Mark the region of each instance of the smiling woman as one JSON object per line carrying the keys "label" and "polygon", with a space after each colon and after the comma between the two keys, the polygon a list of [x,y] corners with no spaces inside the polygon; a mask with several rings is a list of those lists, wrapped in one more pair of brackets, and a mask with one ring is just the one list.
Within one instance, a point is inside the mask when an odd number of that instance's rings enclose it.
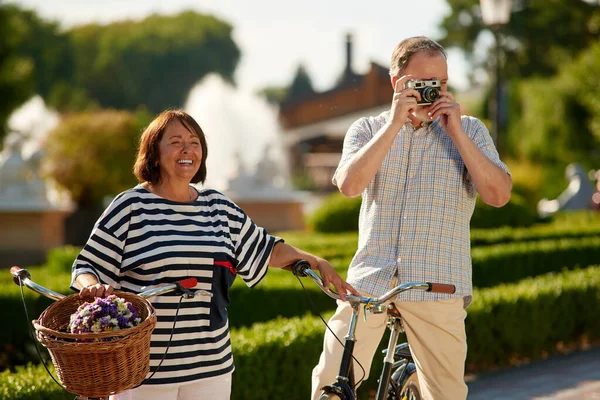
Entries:
{"label": "smiling woman", "polygon": [[[333,284],[340,293],[356,292],[344,282],[327,261],[289,245],[258,226],[234,203],[221,193],[210,189],[196,189],[192,184],[203,183],[206,177],[207,145],[204,132],[192,117],[180,110],[167,110],[159,115],[142,134],[134,172],[141,184],[118,195],[97,222],[88,241],[73,264],[72,285],[82,297],[110,295],[114,289],[137,293],[145,286],[154,286],[194,276],[199,283],[196,288],[210,291],[214,295],[182,300],[173,336],[171,332],[180,299],[176,296],[160,296],[152,300],[157,316],[157,324],[151,338],[150,361],[151,373],[156,372],[144,385],[120,395],[115,399],[170,399],[185,400],[201,398],[229,400],[233,367],[227,312],[229,301],[228,291],[238,275],[250,288],[259,283],[266,274],[268,266],[284,268],[301,259],[307,259],[313,268],[318,269],[327,285]],[[159,368],[160,360],[168,349],[167,355]]]}

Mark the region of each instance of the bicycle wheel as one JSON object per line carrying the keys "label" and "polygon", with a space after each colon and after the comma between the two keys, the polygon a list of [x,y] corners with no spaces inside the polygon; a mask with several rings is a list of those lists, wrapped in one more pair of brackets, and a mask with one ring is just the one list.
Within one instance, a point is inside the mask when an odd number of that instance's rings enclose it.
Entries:
{"label": "bicycle wheel", "polygon": [[421,400],[420,388],[418,379],[416,371],[409,375],[407,380],[404,383],[400,391],[400,400]]}
{"label": "bicycle wheel", "polygon": [[341,400],[341,399],[338,395],[334,394],[330,394],[322,393],[319,398],[319,400]]}
{"label": "bicycle wheel", "polygon": [[415,365],[411,362],[409,362],[400,366],[396,369],[392,375],[388,389],[387,400],[421,400],[420,388]]}

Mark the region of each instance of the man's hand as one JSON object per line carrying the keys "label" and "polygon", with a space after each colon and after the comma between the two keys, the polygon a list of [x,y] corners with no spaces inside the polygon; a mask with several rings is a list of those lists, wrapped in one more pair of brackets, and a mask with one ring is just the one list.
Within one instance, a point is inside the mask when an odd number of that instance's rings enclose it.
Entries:
{"label": "man's hand", "polygon": [[409,115],[417,106],[417,102],[421,100],[420,93],[414,89],[405,89],[405,82],[411,79],[411,75],[406,75],[401,77],[395,82],[394,93],[392,102],[390,119],[393,124],[403,125],[406,121]]}
{"label": "man's hand", "polygon": [[446,91],[440,91],[440,98],[433,103],[428,113],[431,120],[433,120],[440,116],[440,121],[443,127],[448,133],[452,137],[461,132],[462,130],[460,105],[455,101],[452,94]]}
{"label": "man's hand", "polygon": [[317,258],[317,266],[310,266],[314,269],[318,269],[324,284],[324,288],[329,288],[332,283],[341,299],[345,301],[345,295],[348,294],[360,295],[352,286],[343,280],[340,276],[335,270],[330,263],[323,259]]}

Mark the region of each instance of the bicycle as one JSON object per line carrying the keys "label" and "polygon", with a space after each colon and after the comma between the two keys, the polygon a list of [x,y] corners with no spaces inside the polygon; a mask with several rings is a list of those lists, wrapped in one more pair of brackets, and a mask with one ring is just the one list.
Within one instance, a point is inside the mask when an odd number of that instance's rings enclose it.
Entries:
{"label": "bicycle", "polygon": [[[355,334],[360,304],[364,305],[365,310],[375,314],[386,312],[388,316],[387,325],[391,332],[387,348],[383,350],[384,360],[383,370],[378,381],[376,400],[421,400],[421,396],[416,369],[408,343],[397,344],[399,334],[403,332],[402,317],[393,302],[386,304],[400,293],[409,290],[423,290],[432,292],[453,294],[456,290],[454,285],[437,283],[408,283],[397,286],[378,298],[374,298],[347,294],[345,296],[353,311],[345,341],[338,375],[335,382],[322,388],[320,400],[357,400],[355,387],[352,358],[354,346],[356,341]],[[320,276],[311,269],[307,261],[302,260],[295,263],[291,269],[296,277],[310,277],[326,295],[334,299],[341,299],[338,294],[324,285]]]}
{"label": "bicycle", "polygon": [[[187,299],[200,295],[212,297],[212,293],[205,290],[191,291],[197,284],[196,278],[189,278],[145,290],[137,294],[119,291],[115,291],[116,295],[131,303],[140,314],[141,322],[138,326],[122,330],[96,333],[73,334],[64,332],[70,316],[84,300],[80,299],[78,293],[65,296],[35,283],[26,269],[13,266],[10,270],[14,282],[21,287],[25,286],[37,293],[57,301],[44,310],[38,319],[31,321],[37,333],[33,337],[49,350],[54,365],[60,382],[55,379],[44,363],[47,371],[54,381],[70,393],[76,394],[75,400],[107,400],[109,396],[140,386],[150,371],[150,337],[156,323],[155,309],[146,299],[156,296],[174,292]],[[117,372],[128,371],[124,376],[110,377],[111,362]],[[105,380],[98,377],[98,371],[107,376]],[[167,346],[163,359],[170,347]],[[161,361],[153,373],[161,366]],[[27,310],[25,306],[25,312],[28,320]],[[103,362],[95,362],[99,358]],[[176,313],[173,328],[177,318]]]}

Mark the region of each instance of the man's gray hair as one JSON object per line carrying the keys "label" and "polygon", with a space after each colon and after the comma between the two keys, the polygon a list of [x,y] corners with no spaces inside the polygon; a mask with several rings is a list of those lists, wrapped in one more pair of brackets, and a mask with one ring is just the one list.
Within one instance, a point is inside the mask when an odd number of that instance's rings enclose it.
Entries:
{"label": "man's gray hair", "polygon": [[415,37],[407,38],[399,43],[394,50],[391,60],[390,73],[391,76],[401,76],[401,75],[408,64],[413,55],[419,52],[423,52],[423,51],[432,53],[439,52],[445,58],[447,58],[447,54],[443,47],[440,44],[433,40],[423,36],[417,36]]}

